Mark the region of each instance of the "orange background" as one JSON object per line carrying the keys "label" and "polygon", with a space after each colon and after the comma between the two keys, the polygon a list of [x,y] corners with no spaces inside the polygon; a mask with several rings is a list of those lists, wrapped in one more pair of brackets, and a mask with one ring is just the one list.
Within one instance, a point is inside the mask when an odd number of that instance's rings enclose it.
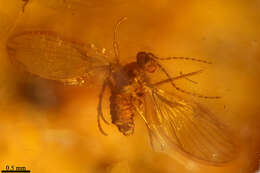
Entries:
{"label": "orange background", "polygon": [[[182,1],[174,0],[149,1],[95,0],[84,1],[80,0],[31,0],[27,5],[23,14],[22,11],[23,1],[19,0],[2,1],[0,3],[0,35],[1,41],[0,62],[0,140],[0,168],[4,169],[6,165],[25,166],[33,172],[42,173],[46,172],[50,173],[59,172],[69,173],[76,172],[106,172],[110,173],[129,172],[167,172],[196,173],[205,172],[222,173],[239,172],[244,173],[255,172],[258,168],[260,146],[259,145],[259,94],[260,34],[259,11],[260,3],[256,0],[243,1],[239,0],[213,0],[209,1],[195,0]],[[214,167],[194,162],[178,154],[173,158],[161,153],[154,153],[149,145],[145,124],[137,117],[135,133],[132,137],[126,137],[119,133],[115,126],[103,126],[110,135],[106,138],[98,130],[96,120],[96,110],[100,85],[96,84],[85,87],[67,87],[17,71],[15,67],[10,64],[5,48],[6,40],[10,34],[24,30],[51,30],[70,38],[86,43],[92,43],[112,50],[113,32],[113,27],[117,20],[125,15],[128,19],[120,28],[120,52],[122,64],[135,60],[135,56],[138,51],[150,51],[161,57],[176,56],[182,56],[202,58],[215,63],[209,66],[201,65],[194,62],[171,61],[164,64],[172,74],[177,76],[179,72],[189,72],[203,68],[207,70],[202,74],[191,78],[199,83],[195,84],[183,81],[180,86],[195,92],[207,95],[219,95],[223,98],[219,100],[198,100],[211,109],[226,124],[232,129],[240,144],[240,153],[237,159],[222,167]]]}

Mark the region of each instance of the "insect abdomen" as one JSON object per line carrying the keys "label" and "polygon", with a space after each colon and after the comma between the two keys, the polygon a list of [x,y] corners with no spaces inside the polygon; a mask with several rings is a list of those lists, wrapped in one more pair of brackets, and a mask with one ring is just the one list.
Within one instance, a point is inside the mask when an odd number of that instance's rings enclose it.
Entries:
{"label": "insect abdomen", "polygon": [[134,130],[134,123],[133,116],[134,118],[133,106],[131,98],[131,95],[127,93],[112,93],[112,94],[110,97],[110,112],[112,120],[112,123],[116,125],[118,127],[119,131],[123,133],[126,136],[133,134]]}

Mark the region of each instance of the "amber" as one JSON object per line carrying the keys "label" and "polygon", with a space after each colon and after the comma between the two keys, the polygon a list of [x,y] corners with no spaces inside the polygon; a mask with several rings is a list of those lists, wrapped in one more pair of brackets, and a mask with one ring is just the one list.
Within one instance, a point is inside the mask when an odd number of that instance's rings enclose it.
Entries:
{"label": "amber", "polygon": [[[222,173],[239,172],[248,173],[257,171],[259,166],[259,100],[258,88],[259,82],[259,3],[255,1],[244,1],[240,0],[232,1],[175,1],[161,0],[140,1],[104,0],[97,1],[69,0],[54,0],[50,1],[42,0],[14,0],[0,2],[0,40],[1,48],[0,78],[1,82],[0,91],[1,99],[0,104],[1,140],[0,147],[1,169],[5,169],[6,165],[25,166],[33,172],[148,172],[189,172]],[[130,137],[126,137],[119,133],[116,127],[103,124],[103,128],[109,135],[104,137],[98,130],[96,121],[98,97],[102,84],[96,81],[103,81],[104,68],[94,79],[89,79],[93,72],[85,74],[85,66],[83,60],[91,47],[98,47],[98,51],[94,50],[89,54],[103,56],[103,50],[113,51],[113,32],[116,21],[125,15],[128,19],[119,28],[119,47],[120,63],[124,65],[131,62],[135,62],[137,53],[141,51],[150,52],[159,57],[192,57],[212,62],[211,66],[191,61],[174,60],[161,63],[173,77],[203,69],[203,72],[187,78],[197,83],[186,80],[177,80],[176,85],[189,91],[209,96],[220,96],[220,99],[207,99],[192,97],[179,93],[185,99],[189,98],[206,107],[224,124],[229,128],[238,144],[235,152],[236,158],[222,166],[205,164],[174,149],[172,158],[164,153],[154,152],[151,148],[145,123],[140,116],[135,116],[135,133]],[[31,31],[52,32],[58,35],[62,43],[83,47],[79,51],[69,46],[59,45],[56,36],[49,49],[43,49],[37,61],[37,51],[33,51],[29,59],[20,59],[15,66],[11,58],[13,54],[6,49],[10,39],[22,33],[28,33]],[[63,51],[59,55],[64,56],[65,64],[74,68],[62,68],[62,73],[49,74],[53,71],[45,64],[47,57],[52,57],[53,62],[61,62],[61,57],[53,60],[58,51]],[[110,91],[106,90],[103,101],[104,115],[107,121],[111,122],[109,108]],[[164,74],[156,73],[149,75],[151,82],[157,83],[161,80],[166,80]],[[36,38],[33,45],[22,41],[19,45],[40,46],[42,42]],[[168,85],[163,88],[175,93],[179,92]],[[105,56],[110,57],[109,62],[113,62],[114,57],[113,52]],[[18,63],[26,64],[31,70],[27,71]],[[57,77],[60,82],[70,84],[74,86],[65,86],[56,81]],[[70,64],[68,54],[74,55]],[[160,122],[159,118],[152,121]],[[19,55],[25,55],[23,50]],[[61,70],[56,65],[55,70]]]}

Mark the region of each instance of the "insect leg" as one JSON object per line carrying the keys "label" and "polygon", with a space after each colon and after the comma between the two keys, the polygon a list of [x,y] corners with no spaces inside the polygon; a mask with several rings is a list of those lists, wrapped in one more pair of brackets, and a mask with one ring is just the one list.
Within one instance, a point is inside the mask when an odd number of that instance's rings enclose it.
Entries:
{"label": "insect leg", "polygon": [[24,3],[22,7],[22,10],[24,13],[25,9],[25,8],[29,2],[29,0],[22,0]]}
{"label": "insect leg", "polygon": [[134,105],[135,107],[136,112],[139,114],[144,121],[147,127],[150,129],[150,127],[148,123],[148,122],[143,114],[143,112],[137,107],[139,106]]}
{"label": "insect leg", "polygon": [[104,117],[102,110],[102,104],[103,96],[106,86],[108,86],[108,81],[104,81],[106,82],[104,83],[102,89],[100,93],[99,98],[98,111],[100,112],[98,112],[102,119],[106,124],[110,124],[109,123]]}
{"label": "insect leg", "polygon": [[[153,150],[155,150],[154,137],[156,138],[156,136],[154,136],[154,133],[153,135],[151,130],[152,128],[149,124],[147,120],[144,115],[144,112],[138,108],[140,107],[136,105],[134,105],[135,109],[135,110],[140,116],[144,121],[148,130],[149,140],[150,138],[149,142],[150,140],[150,145],[152,146]],[[164,147],[162,146],[161,146],[162,148]]]}
{"label": "insect leg", "polygon": [[[187,77],[185,77],[186,80],[195,84],[198,84],[198,82],[192,80]],[[183,75],[182,71],[181,73],[180,71],[180,75]]]}
{"label": "insect leg", "polygon": [[109,123],[104,117],[102,110],[102,103],[104,92],[109,83],[108,80],[109,79],[106,79],[103,84],[102,87],[102,88],[99,95],[99,101],[97,109],[98,113],[97,118],[98,123],[98,127],[102,134],[105,134],[103,135],[107,136],[107,133],[105,133],[101,125],[100,121],[100,117],[101,117],[103,121],[107,124],[109,124]]}
{"label": "insect leg", "polygon": [[163,73],[165,73],[165,74],[168,78],[169,81],[174,88],[179,91],[186,94],[194,96],[201,98],[210,99],[218,99],[222,97],[216,96],[206,96],[199,94],[188,91],[185,90],[175,85],[177,84],[173,83],[172,79],[170,75],[166,70],[159,62],[155,61],[156,63]]}
{"label": "insect leg", "polygon": [[114,31],[114,39],[113,44],[115,56],[116,62],[119,63],[119,48],[118,33],[118,29],[120,24],[128,18],[124,17],[120,19],[119,19],[117,23],[116,24]]}
{"label": "insect leg", "polygon": [[197,70],[199,71],[189,72],[191,73],[182,74],[178,76],[168,79],[160,81],[151,85],[155,86],[158,86],[163,84],[168,83],[172,81],[184,78],[198,74],[204,71],[202,70]]}

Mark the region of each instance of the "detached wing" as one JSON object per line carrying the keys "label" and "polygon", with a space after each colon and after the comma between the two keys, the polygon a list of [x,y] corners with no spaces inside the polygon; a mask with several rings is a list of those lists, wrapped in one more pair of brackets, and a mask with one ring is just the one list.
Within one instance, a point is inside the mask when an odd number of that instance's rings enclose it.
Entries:
{"label": "detached wing", "polygon": [[197,161],[201,161],[208,164],[219,165],[231,161],[236,156],[236,150],[232,140],[231,139],[228,131],[225,126],[219,123],[215,117],[211,113],[200,106],[199,104],[185,100],[177,96],[165,92],[154,87],[145,97],[145,118],[147,122],[151,143],[154,149],[158,151],[170,152],[172,150],[178,150],[187,156]]}
{"label": "detached wing", "polygon": [[105,57],[97,54],[92,50],[82,44],[78,43],[62,38],[56,34],[51,32],[41,31],[34,31],[32,32],[26,32],[12,37],[8,40],[7,45],[7,49],[9,56],[13,62],[13,63],[17,64],[25,70],[31,73],[47,79],[55,80],[70,84],[75,85],[79,84],[81,78],[86,78],[99,72],[107,72],[109,64]]}

